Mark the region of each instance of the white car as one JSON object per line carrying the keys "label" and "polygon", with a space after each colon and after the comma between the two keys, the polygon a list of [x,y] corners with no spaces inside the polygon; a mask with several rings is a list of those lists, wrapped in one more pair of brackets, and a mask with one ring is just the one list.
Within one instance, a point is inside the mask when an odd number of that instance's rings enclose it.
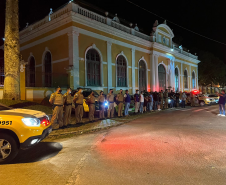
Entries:
{"label": "white car", "polygon": [[218,96],[215,94],[205,94],[205,96],[206,98],[211,99],[217,104],[219,103],[219,96]]}

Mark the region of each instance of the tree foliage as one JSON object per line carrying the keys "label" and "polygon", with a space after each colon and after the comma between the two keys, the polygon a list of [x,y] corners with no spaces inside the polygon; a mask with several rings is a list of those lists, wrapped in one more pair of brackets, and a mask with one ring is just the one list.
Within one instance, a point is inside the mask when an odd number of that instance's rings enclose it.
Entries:
{"label": "tree foliage", "polygon": [[201,61],[198,66],[199,76],[199,84],[205,86],[213,83],[214,84],[218,84],[218,82],[220,86],[225,86],[226,82],[226,64],[221,60],[213,55],[212,53],[204,51],[201,51],[199,54],[199,60]]}

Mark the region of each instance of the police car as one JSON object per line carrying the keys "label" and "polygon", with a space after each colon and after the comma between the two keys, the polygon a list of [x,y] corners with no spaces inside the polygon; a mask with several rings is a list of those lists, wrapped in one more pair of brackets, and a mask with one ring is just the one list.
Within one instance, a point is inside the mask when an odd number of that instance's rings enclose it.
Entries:
{"label": "police car", "polygon": [[18,153],[19,149],[26,149],[35,145],[48,136],[52,129],[48,116],[43,112],[33,110],[25,109],[12,109],[0,103],[0,164],[8,163],[15,158]]}

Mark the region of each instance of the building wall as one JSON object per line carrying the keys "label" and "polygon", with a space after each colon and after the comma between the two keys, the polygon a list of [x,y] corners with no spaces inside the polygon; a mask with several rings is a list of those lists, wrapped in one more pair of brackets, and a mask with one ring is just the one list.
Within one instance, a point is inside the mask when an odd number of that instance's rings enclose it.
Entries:
{"label": "building wall", "polygon": [[[76,86],[86,87],[86,57],[85,55],[88,48],[93,48],[97,50],[101,57],[102,70],[101,71],[102,84],[98,87],[91,87],[98,92],[103,89],[106,94],[109,90],[109,88],[113,88],[115,93],[119,92],[120,87],[117,87],[116,80],[116,57],[121,54],[127,59],[128,65],[128,85],[122,89],[129,89],[130,93],[134,93],[135,89],[139,89],[139,61],[142,60],[146,61],[147,69],[147,90],[149,91],[153,86],[158,90],[158,86],[156,78],[158,78],[158,64],[162,63],[166,68],[167,77],[166,82],[171,84],[173,86],[175,82],[175,67],[177,66],[179,70],[179,86],[180,90],[184,91],[184,79],[183,77],[185,68],[187,68],[189,77],[188,90],[191,90],[191,73],[194,69],[197,78],[197,64],[190,57],[185,57],[177,51],[170,51],[171,40],[174,36],[168,26],[163,24],[158,26],[159,31],[158,34],[164,36],[169,39],[169,45],[161,43],[155,43],[139,38],[134,38],[131,33],[126,33],[119,29],[114,28],[115,30],[107,31],[103,29],[106,25],[87,18],[83,20],[78,17],[81,16],[76,14],[68,20],[66,16],[60,22],[60,17],[58,17],[59,21],[55,21],[48,27],[48,31],[44,32],[43,26],[37,33],[43,33],[29,40],[23,41],[21,44],[23,58],[27,61],[31,54],[35,57],[36,63],[36,70],[37,74],[41,74],[43,70],[42,64],[43,60],[43,55],[47,49],[52,54],[53,68],[53,73],[66,75],[68,66],[73,64],[78,69],[73,69],[69,73],[75,76],[68,75],[68,84],[74,87],[76,79],[78,82]],[[46,97],[42,94],[47,89],[35,89],[35,92],[28,88],[27,93],[27,99],[31,100],[38,99],[37,97]],[[41,86],[43,82],[42,77],[36,75],[36,86]],[[109,51],[109,42],[111,46],[110,54]],[[73,45],[73,50],[68,44]],[[171,71],[171,75],[169,78],[169,71]],[[127,39],[131,36],[134,39]],[[72,37],[73,42],[70,42]],[[46,23],[50,24],[51,22]]]}

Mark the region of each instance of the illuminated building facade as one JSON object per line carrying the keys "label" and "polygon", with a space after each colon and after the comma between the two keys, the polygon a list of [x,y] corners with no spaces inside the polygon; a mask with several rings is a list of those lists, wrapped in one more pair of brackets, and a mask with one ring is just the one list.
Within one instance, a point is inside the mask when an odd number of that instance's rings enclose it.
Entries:
{"label": "illuminated building facade", "polygon": [[174,36],[173,32],[166,23],[160,24],[156,21],[153,27],[153,32],[149,35],[141,33],[137,25],[134,26],[130,25],[126,26],[121,23],[117,15],[113,18],[108,17],[108,13],[104,16],[93,12],[74,3],[70,3],[56,12],[51,12],[49,16],[27,27],[20,32],[21,46],[21,51],[23,58],[28,64],[26,67],[26,76],[27,96],[31,97],[31,88],[47,88],[55,87],[59,85],[63,87],[69,86],[74,89],[78,87],[91,88],[97,91],[103,90],[106,94],[110,89],[114,89],[114,92],[128,89],[131,94],[137,89],[151,91],[156,91],[163,90],[169,87],[173,90],[182,91],[190,91],[193,89],[198,89],[198,65],[199,61],[197,56],[183,50],[182,46],[178,47],[171,41]]}

